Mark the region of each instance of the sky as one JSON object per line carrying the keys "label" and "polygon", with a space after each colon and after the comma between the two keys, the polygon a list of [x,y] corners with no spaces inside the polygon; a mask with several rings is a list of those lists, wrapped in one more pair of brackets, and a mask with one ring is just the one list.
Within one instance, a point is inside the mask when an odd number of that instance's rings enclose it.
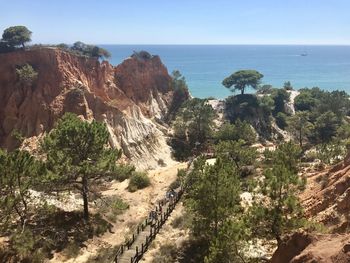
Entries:
{"label": "sky", "polygon": [[26,25],[33,33],[32,37],[33,43],[45,44],[66,43],[70,44],[78,40],[93,44],[300,44],[304,45],[319,44],[350,45],[350,0],[9,0],[0,0],[0,33],[9,26],[18,25]]}

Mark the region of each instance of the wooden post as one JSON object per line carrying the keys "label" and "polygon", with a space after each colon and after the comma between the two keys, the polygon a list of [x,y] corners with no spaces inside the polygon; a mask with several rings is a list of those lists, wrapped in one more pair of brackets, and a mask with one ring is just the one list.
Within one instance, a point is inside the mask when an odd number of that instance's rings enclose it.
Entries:
{"label": "wooden post", "polygon": [[138,246],[136,246],[136,257],[138,257]]}
{"label": "wooden post", "polygon": [[135,235],[133,233],[132,239],[132,243],[133,243],[135,239]]}

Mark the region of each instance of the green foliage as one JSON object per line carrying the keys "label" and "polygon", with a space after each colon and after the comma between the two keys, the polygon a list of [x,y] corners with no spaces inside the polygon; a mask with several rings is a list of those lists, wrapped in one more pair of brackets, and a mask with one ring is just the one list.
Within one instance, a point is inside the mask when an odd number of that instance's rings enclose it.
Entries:
{"label": "green foliage", "polygon": [[292,86],[290,81],[285,81],[287,82],[284,82],[283,88],[286,90],[293,90],[293,86]]}
{"label": "green foliage", "polygon": [[26,151],[15,150],[14,152],[7,153],[0,150],[0,183],[1,187],[0,192],[0,230],[6,230],[8,225],[12,221],[16,221],[20,218],[20,225],[23,229],[27,221],[30,208],[29,206],[30,194],[30,189],[33,189],[42,179],[45,174],[45,169],[43,164],[39,161],[38,161]]}
{"label": "green foliage", "polygon": [[204,241],[205,247],[206,262],[231,262],[238,257],[246,237],[247,231],[246,225],[243,222],[243,215],[240,203],[241,183],[239,177],[239,172],[225,154],[219,153],[216,161],[214,165],[208,165],[203,157],[194,162],[194,168],[189,175],[189,184],[188,199],[186,204],[193,216],[192,225],[192,230],[196,238]]}
{"label": "green foliage", "polygon": [[173,147],[174,151],[174,157],[180,159],[185,159],[190,156],[193,150],[198,150],[204,147],[207,140],[212,137],[213,129],[215,125],[214,124],[215,113],[213,109],[207,102],[207,100],[197,99],[199,98],[195,98],[185,102],[181,108],[173,125],[174,129],[174,138],[171,143]]}
{"label": "green foliage", "polygon": [[242,95],[243,94],[246,87],[250,87],[254,89],[257,89],[260,83],[260,81],[263,76],[262,74],[255,70],[241,70],[232,74],[223,80],[222,85],[229,89],[233,86],[233,91],[236,90],[240,90]]}
{"label": "green foliage", "polygon": [[111,57],[111,54],[106,50],[100,47],[92,45],[89,45],[79,41],[74,43],[70,50],[76,53],[76,54],[85,56],[99,58],[103,58],[107,59]]}
{"label": "green foliage", "polygon": [[350,105],[349,96],[345,91],[338,91],[338,90],[330,92],[322,90],[318,88],[313,88],[311,89],[301,89],[299,95],[295,99],[295,107],[297,111],[302,111],[307,110],[312,112],[316,117],[328,111],[332,112],[339,118],[340,118],[348,114]]}
{"label": "green foliage", "polygon": [[174,91],[173,97],[169,109],[167,120],[172,120],[184,102],[189,99],[189,93],[187,84],[185,78],[178,70],[174,70],[171,75],[172,79],[172,87]]}
{"label": "green foliage", "polygon": [[252,166],[257,158],[257,152],[255,148],[249,147],[247,146],[243,140],[239,140],[237,141],[224,141],[219,143],[216,147],[216,153],[221,155],[225,155],[228,159],[232,161],[238,171],[244,166]]}
{"label": "green foliage", "polygon": [[117,180],[121,182],[125,180],[130,178],[135,170],[135,166],[127,164],[121,164],[117,166],[116,166],[114,170],[114,174],[112,178]]}
{"label": "green foliage", "polygon": [[18,77],[20,83],[26,86],[31,86],[38,76],[38,72],[36,72],[30,64],[25,64],[17,68],[16,69],[16,73]]}
{"label": "green foliage", "polygon": [[33,33],[24,26],[13,26],[4,30],[2,37],[2,40],[6,42],[12,47],[22,46],[24,49],[24,44],[31,41],[31,34]]}
{"label": "green foliage", "polygon": [[273,111],[273,113],[275,117],[279,112],[287,113],[285,111],[285,103],[289,101],[290,95],[285,89],[274,89],[271,95],[272,100],[273,98],[274,103],[274,107],[272,113]]}
{"label": "green foliage", "polygon": [[327,143],[323,143],[316,146],[317,158],[323,162],[325,164],[333,164],[338,162],[344,159],[345,155],[346,157],[347,150],[346,146],[341,144],[339,140],[334,140]]}
{"label": "green foliage", "polygon": [[254,95],[250,94],[245,94],[243,95],[231,96],[226,99],[225,104],[225,114],[227,119],[232,123],[236,122],[239,118],[241,121],[245,121],[252,125],[253,127],[259,135],[265,138],[270,138],[272,129],[271,126],[271,122],[270,118],[271,114],[271,107],[273,107],[273,101],[271,105],[271,98],[268,96],[263,96],[267,98],[266,100],[261,99]]}
{"label": "green foliage", "polygon": [[296,114],[288,118],[287,122],[288,124],[288,129],[293,136],[299,144],[301,148],[303,145],[303,141],[309,136],[313,129],[313,125],[312,124],[309,120],[309,116],[308,112],[304,111],[298,111],[300,112],[296,112]]}
{"label": "green foliage", "polygon": [[128,187],[128,189],[130,192],[134,192],[140,189],[146,188],[147,187],[151,184],[150,180],[148,176],[145,172],[134,172],[130,179]]}
{"label": "green foliage", "polygon": [[230,221],[224,223],[219,232],[218,236],[210,242],[209,253],[204,260],[205,263],[220,263],[243,262],[241,263],[250,262],[246,258],[243,251],[244,243],[249,236],[249,232],[247,232],[247,228],[246,223],[242,220],[238,220],[234,221],[230,220]]}
{"label": "green foliage", "polygon": [[240,140],[244,140],[247,144],[253,144],[256,140],[256,135],[254,131],[248,122],[244,121],[240,121],[239,118],[235,123],[235,124],[224,123],[215,134],[215,138],[220,141],[234,140],[236,141]]}
{"label": "green foliage", "polygon": [[257,91],[258,94],[270,94],[273,90],[273,86],[269,84],[265,84],[265,85],[260,86]]}
{"label": "green foliage", "polygon": [[89,217],[88,206],[88,198],[90,191],[89,186],[93,180],[95,185],[99,183],[102,178],[114,175],[116,167],[116,161],[121,155],[121,151],[106,148],[108,141],[109,134],[105,124],[94,121],[90,123],[82,120],[75,115],[67,112],[58,122],[56,126],[44,139],[42,144],[42,148],[47,157],[47,166],[52,172],[49,183],[54,191],[65,190],[69,189],[78,191],[82,196],[84,204],[84,217],[87,221]]}
{"label": "green foliage", "polygon": [[337,130],[340,125],[339,120],[335,114],[331,111],[327,111],[319,116],[316,120],[315,123],[315,130],[317,138],[318,141],[322,143],[326,143],[332,140],[336,134]]}
{"label": "green foliage", "polygon": [[287,142],[279,145],[275,151],[271,151],[267,150],[264,152],[265,160],[266,163],[271,166],[276,165],[285,166],[288,170],[294,172],[292,173],[296,173],[298,172],[301,155],[301,148],[297,145],[296,145],[291,142]]}
{"label": "green foliage", "polygon": [[122,214],[126,210],[129,208],[129,205],[120,198],[121,197],[115,196],[111,196],[109,197],[103,197],[99,199],[96,203],[98,213],[103,214],[109,221],[116,222],[117,218],[118,215]]}
{"label": "green foliage", "polygon": [[278,127],[284,130],[286,128],[287,124],[287,116],[286,114],[282,112],[278,112],[276,116],[275,115],[275,120]]}
{"label": "green foliage", "polygon": [[194,215],[193,220],[193,231],[195,235],[210,241],[213,237],[217,237],[219,232],[220,227],[223,222],[230,220],[233,215],[240,210],[239,196],[240,192],[240,184],[238,171],[235,168],[230,161],[228,161],[223,157],[219,157],[214,165],[207,165],[204,159],[199,159],[196,163],[193,171],[189,174],[191,183],[189,190],[189,195],[190,209]]}
{"label": "green foliage", "polygon": [[280,145],[274,152],[270,152],[270,156],[272,164],[271,168],[265,169],[264,174],[264,179],[260,183],[260,187],[262,194],[266,196],[267,200],[263,199],[257,202],[257,205],[252,208],[257,219],[255,223],[256,227],[256,231],[263,235],[270,235],[276,239],[279,245],[281,242],[281,236],[290,230],[300,227],[302,223],[300,220],[302,219],[302,209],[297,195],[299,191],[304,189],[306,180],[298,175],[298,162],[300,155],[300,148],[289,142]]}

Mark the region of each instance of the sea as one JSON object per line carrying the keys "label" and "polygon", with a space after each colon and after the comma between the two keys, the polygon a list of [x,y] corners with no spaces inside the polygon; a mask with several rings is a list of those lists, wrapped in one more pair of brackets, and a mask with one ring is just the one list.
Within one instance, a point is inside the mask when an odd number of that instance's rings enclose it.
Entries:
{"label": "sea", "polygon": [[310,46],[288,45],[99,45],[111,52],[110,64],[117,65],[134,52],[144,50],[154,55],[158,54],[170,73],[174,70],[179,70],[186,79],[190,91],[193,96],[201,98],[213,97],[219,99],[223,99],[232,93],[221,84],[222,80],[237,70],[246,69],[254,69],[263,74],[262,84],[269,84],[275,87],[282,87],[285,81],[290,81],[294,89],[318,87],[329,91],[338,90],[344,90],[350,94],[350,46]]}

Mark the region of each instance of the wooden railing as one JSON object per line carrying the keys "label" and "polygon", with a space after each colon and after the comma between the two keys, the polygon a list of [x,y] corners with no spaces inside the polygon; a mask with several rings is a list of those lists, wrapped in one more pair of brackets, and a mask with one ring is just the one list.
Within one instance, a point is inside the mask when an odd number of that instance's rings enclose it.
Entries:
{"label": "wooden railing", "polygon": [[[175,191],[175,195],[173,198],[160,200],[156,209],[157,214],[161,213],[157,220],[152,220],[148,219],[153,217],[150,211],[149,217],[139,225],[137,227],[136,232],[132,235],[131,239],[127,241],[123,244],[121,246],[118,250],[114,259],[114,263],[118,263],[118,259],[122,256],[125,251],[130,249],[139,234],[144,231],[148,224],[150,226],[150,230],[144,241],[142,241],[141,246],[136,246],[135,251],[135,255],[130,258],[130,263],[135,263],[139,261],[147,250],[150,244],[154,239],[170,215],[173,210],[180,199],[184,191],[183,187],[180,187],[178,191]],[[165,211],[164,211],[163,207],[166,207]]]}

